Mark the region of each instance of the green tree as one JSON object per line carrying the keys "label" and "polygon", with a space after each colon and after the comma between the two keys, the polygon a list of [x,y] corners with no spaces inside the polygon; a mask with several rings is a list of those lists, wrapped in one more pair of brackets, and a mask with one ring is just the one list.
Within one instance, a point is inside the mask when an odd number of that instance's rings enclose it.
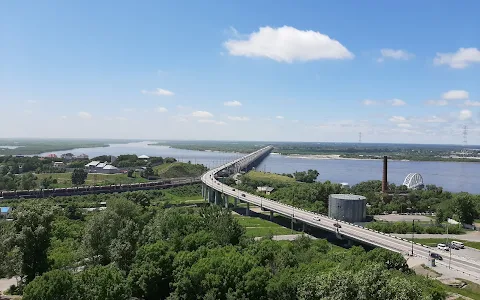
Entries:
{"label": "green tree", "polygon": [[79,300],[125,300],[130,299],[131,293],[121,271],[114,266],[110,265],[108,266],[98,266],[84,270],[76,275],[76,280],[78,288]]}
{"label": "green tree", "polygon": [[139,249],[136,256],[128,277],[128,282],[134,296],[143,299],[151,300],[152,299],[165,299],[170,293],[170,284],[173,280],[173,268],[174,252],[171,251],[165,242],[160,241],[154,244],[147,245]]}
{"label": "green tree", "polygon": [[73,276],[70,271],[60,270],[52,270],[52,271],[45,273],[41,276],[38,276],[25,287],[23,297],[24,300],[77,300],[78,296],[76,292],[76,288]]}
{"label": "green tree", "polygon": [[465,193],[460,193],[454,197],[453,202],[453,208],[454,212],[458,217],[460,222],[466,224],[472,224],[477,214],[475,202],[471,194]]}
{"label": "green tree", "polygon": [[74,169],[74,170],[72,173],[71,180],[73,185],[80,185],[84,184],[86,179],[87,179],[88,174],[85,170],[81,169]]}
{"label": "green tree", "polygon": [[21,275],[27,284],[37,276],[42,274],[48,270],[49,266],[47,252],[50,245],[50,241],[53,217],[53,212],[49,209],[45,207],[37,205],[33,205],[26,208],[19,209],[15,212],[14,216],[15,244],[19,251],[21,262]]}
{"label": "green tree", "polygon": [[147,166],[143,172],[143,176],[146,178],[148,178],[155,175],[153,168],[151,166]]}

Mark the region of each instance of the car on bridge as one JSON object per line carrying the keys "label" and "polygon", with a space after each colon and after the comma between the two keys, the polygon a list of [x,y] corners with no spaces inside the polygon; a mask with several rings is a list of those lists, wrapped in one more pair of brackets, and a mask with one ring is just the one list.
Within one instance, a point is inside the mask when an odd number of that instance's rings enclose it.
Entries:
{"label": "car on bridge", "polygon": [[448,245],[442,244],[438,244],[437,247],[439,250],[449,251],[449,247],[446,246]]}
{"label": "car on bridge", "polygon": [[333,225],[333,226],[338,228],[342,228],[342,226],[340,224],[336,223],[334,224]]}
{"label": "car on bridge", "polygon": [[443,257],[440,255],[436,253],[431,252],[430,255],[430,257],[440,260],[443,260]]}
{"label": "car on bridge", "polygon": [[313,221],[320,221],[320,217],[318,216],[314,216],[313,219]]}

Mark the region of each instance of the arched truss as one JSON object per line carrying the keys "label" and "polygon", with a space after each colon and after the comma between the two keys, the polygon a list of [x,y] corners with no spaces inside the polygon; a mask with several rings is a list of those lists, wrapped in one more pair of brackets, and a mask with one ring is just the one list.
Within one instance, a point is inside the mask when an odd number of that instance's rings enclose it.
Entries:
{"label": "arched truss", "polygon": [[407,186],[409,188],[416,188],[422,186],[423,186],[423,180],[422,176],[418,173],[411,173],[407,175],[403,183],[403,185]]}

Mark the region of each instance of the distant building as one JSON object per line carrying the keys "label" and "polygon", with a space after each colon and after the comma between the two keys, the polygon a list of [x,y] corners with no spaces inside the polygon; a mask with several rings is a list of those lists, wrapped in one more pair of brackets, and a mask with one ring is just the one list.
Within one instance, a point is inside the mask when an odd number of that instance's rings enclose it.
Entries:
{"label": "distant building", "polygon": [[64,163],[62,162],[53,162],[53,167],[57,168],[61,168],[64,167]]}
{"label": "distant building", "polygon": [[110,163],[114,163],[117,159],[117,157],[112,155],[110,157]]}
{"label": "distant building", "polygon": [[271,193],[274,189],[273,187],[265,186],[259,186],[261,187],[257,187],[257,191],[262,192],[263,192],[267,195],[270,195]]}
{"label": "distant building", "polygon": [[74,156],[72,153],[64,153],[66,154],[62,154],[61,157],[63,159],[68,161],[73,160]]}
{"label": "distant building", "polygon": [[361,222],[365,221],[366,217],[366,199],[364,196],[349,194],[329,194],[328,211],[328,216],[332,218],[348,222]]}
{"label": "distant building", "polygon": [[108,164],[108,162],[105,162],[93,161],[85,165],[85,168],[89,171],[87,172],[96,173],[113,174],[121,172],[118,168],[112,165]]}
{"label": "distant building", "polygon": [[49,154],[45,156],[48,158],[57,158],[57,155],[52,153],[53,154]]}
{"label": "distant building", "polygon": [[142,155],[137,158],[141,159],[149,159],[150,157],[146,155]]}
{"label": "distant building", "polygon": [[89,156],[85,154],[81,154],[79,155],[78,155],[74,158],[80,160],[88,159],[89,157]]}
{"label": "distant building", "polygon": [[116,167],[112,165],[107,165],[103,168],[102,173],[111,174],[119,173],[119,169]]}

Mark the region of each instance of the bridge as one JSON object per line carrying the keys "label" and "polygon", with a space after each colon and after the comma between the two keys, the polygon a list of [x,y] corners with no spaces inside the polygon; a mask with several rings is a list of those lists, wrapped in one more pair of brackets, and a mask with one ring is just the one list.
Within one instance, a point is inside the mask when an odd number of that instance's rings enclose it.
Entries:
{"label": "bridge", "polygon": [[[233,197],[235,207],[239,201],[247,204],[246,214],[249,214],[250,205],[254,205],[260,207],[264,210],[270,211],[270,218],[275,213],[279,214],[308,226],[335,233],[337,237],[355,241],[360,243],[379,247],[403,254],[408,253],[425,259],[429,258],[430,252],[436,252],[440,251],[433,248],[398,237],[362,227],[362,226],[334,219],[327,216],[311,212],[292,206],[245,192],[237,190],[229,186],[224,184],[216,179],[217,174],[224,173],[234,172],[240,169],[248,169],[250,165],[258,164],[261,160],[271,152],[272,147],[268,146],[228,163],[208,171],[201,176],[202,183],[202,195],[205,200],[213,204],[225,206],[227,209],[229,205],[228,197]],[[450,262],[451,268],[480,279],[480,262],[473,261],[452,253]],[[436,263],[448,266],[448,258],[443,261]],[[335,227],[339,224],[341,228]]]}
{"label": "bridge", "polygon": [[423,188],[424,185],[423,178],[420,173],[409,173],[406,177],[403,183],[403,185],[410,189],[416,189]]}

